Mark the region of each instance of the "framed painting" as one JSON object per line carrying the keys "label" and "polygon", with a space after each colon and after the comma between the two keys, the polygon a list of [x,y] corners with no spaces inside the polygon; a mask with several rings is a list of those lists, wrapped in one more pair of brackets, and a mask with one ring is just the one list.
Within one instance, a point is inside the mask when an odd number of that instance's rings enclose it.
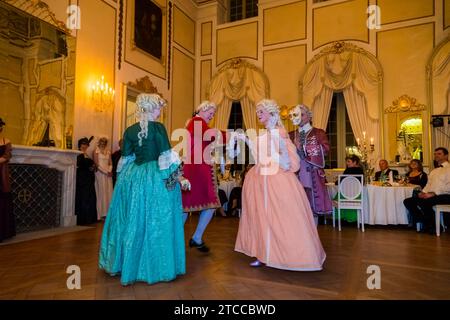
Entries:
{"label": "framed painting", "polygon": [[134,43],[135,47],[145,52],[158,60],[162,61],[163,56],[162,49],[163,43],[162,38],[163,32],[163,9],[151,0],[135,0],[134,27]]}

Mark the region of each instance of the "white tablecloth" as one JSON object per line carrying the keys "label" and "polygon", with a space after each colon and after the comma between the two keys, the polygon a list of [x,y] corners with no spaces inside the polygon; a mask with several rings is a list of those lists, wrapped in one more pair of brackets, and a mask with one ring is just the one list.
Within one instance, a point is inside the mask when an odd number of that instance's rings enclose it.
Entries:
{"label": "white tablecloth", "polygon": [[[371,225],[387,225],[408,224],[408,213],[403,203],[403,200],[411,196],[415,186],[384,187],[373,185],[364,186],[364,207],[363,211],[364,215],[364,222]],[[327,189],[331,199],[335,197],[338,189],[337,185],[329,183],[327,185]]]}
{"label": "white tablecloth", "polygon": [[404,199],[411,197],[414,189],[415,188],[412,186],[384,187],[373,185],[367,185],[367,194],[368,196],[366,200],[368,201],[369,213],[366,217],[368,224],[374,225],[375,224],[383,225],[394,224],[408,224],[408,213],[406,208],[403,203]]}
{"label": "white tablecloth", "polygon": [[238,183],[234,180],[231,180],[227,181],[220,181],[219,184],[219,189],[222,189],[226,193],[228,200],[230,196],[230,194],[233,188],[238,186]]}

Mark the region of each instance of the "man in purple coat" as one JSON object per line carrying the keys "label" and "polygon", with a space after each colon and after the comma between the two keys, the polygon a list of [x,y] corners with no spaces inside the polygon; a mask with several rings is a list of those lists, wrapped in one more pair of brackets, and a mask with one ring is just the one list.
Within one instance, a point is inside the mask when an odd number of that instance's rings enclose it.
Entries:
{"label": "man in purple coat", "polygon": [[309,200],[317,224],[318,215],[328,214],[332,212],[332,204],[325,184],[326,182],[324,167],[325,167],[325,157],[330,148],[329,142],[326,134],[324,130],[318,128],[312,127],[312,112],[307,106],[300,104],[290,111],[289,115],[292,122],[298,129],[289,133],[292,142],[296,145],[298,153],[300,157],[300,169],[298,173],[298,177],[304,188]]}

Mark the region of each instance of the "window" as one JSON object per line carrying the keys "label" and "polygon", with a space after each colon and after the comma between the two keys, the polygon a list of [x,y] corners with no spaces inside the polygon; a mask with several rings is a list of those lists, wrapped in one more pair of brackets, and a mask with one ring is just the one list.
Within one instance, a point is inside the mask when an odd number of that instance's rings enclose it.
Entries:
{"label": "window", "polygon": [[[245,130],[245,126],[243,120],[242,108],[239,101],[233,101],[231,111],[228,124],[228,129],[235,130],[240,129]],[[245,168],[244,164],[248,164],[251,160],[250,159],[251,154],[249,148],[245,143],[245,151],[241,148],[241,154],[234,159],[233,166],[233,171],[238,170],[236,171],[241,171]]]}
{"label": "window", "polygon": [[258,0],[230,0],[229,5],[230,18],[230,22],[236,21],[257,16],[258,14]]}
{"label": "window", "polygon": [[232,129],[235,130],[240,129],[244,129],[243,124],[243,116],[240,102],[235,100],[232,104],[232,106],[228,124],[228,129]]}
{"label": "window", "polygon": [[334,93],[331,105],[330,113],[326,130],[330,144],[330,150],[325,159],[327,168],[345,168],[346,147],[356,146],[356,141],[351,126],[346,107],[344,97],[342,93]]}

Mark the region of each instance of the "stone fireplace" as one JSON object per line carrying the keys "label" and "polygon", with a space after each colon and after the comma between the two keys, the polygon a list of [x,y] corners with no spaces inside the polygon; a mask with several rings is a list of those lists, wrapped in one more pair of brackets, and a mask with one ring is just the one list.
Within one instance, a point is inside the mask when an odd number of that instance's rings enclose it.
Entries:
{"label": "stone fireplace", "polygon": [[62,149],[13,145],[12,158],[10,162],[11,182],[18,232],[41,230],[47,228],[76,226],[75,205],[76,175],[76,159],[80,151]]}

